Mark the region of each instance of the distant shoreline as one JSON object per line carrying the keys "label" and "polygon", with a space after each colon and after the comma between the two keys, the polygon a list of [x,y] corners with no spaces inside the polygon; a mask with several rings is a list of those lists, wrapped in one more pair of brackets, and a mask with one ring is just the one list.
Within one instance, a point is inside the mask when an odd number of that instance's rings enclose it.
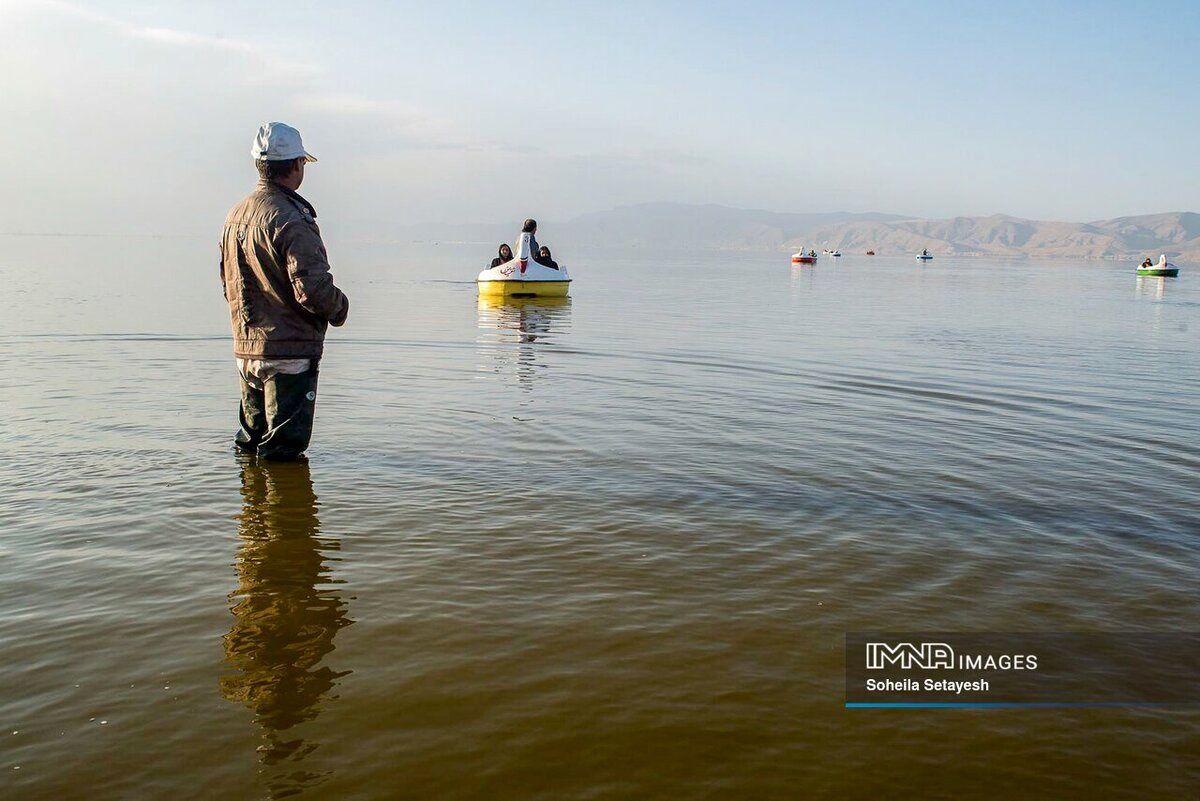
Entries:
{"label": "distant shoreline", "polygon": [[[1005,261],[1046,261],[1061,260],[1111,262],[1130,262],[1164,253],[1175,262],[1187,262],[1195,259],[1171,249],[1151,248],[1141,252],[1109,255],[1019,253],[1001,253],[985,251],[947,251],[929,247],[929,252],[936,257],[973,259],[982,258]],[[583,248],[587,250],[633,250],[651,252],[757,254],[786,254],[798,249],[797,245],[780,245],[772,247],[734,247],[717,245],[701,247],[686,247],[629,243],[588,243],[576,245],[567,240],[565,246]],[[150,239],[206,241],[213,237],[199,234],[23,232],[0,232],[0,237],[27,238],[118,239]],[[331,241],[349,244],[412,246],[452,246],[490,248],[496,244],[491,240],[411,239],[348,236],[350,237],[331,237]],[[842,247],[842,257],[887,258],[907,258],[920,251],[878,251],[869,257],[863,252]]]}

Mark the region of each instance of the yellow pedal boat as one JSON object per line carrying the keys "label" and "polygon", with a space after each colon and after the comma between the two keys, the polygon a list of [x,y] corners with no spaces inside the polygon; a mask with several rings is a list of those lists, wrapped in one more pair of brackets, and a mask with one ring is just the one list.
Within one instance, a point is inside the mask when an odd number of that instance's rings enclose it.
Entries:
{"label": "yellow pedal boat", "polygon": [[571,279],[565,267],[560,265],[559,270],[547,267],[533,260],[530,241],[533,234],[523,232],[513,251],[516,255],[510,261],[482,271],[476,278],[480,296],[514,297],[519,298],[544,297],[567,297]]}

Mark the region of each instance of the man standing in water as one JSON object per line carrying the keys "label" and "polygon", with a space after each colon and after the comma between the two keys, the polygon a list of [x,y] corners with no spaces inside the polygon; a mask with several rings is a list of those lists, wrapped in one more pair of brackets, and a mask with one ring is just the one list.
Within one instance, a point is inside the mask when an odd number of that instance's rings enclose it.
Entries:
{"label": "man standing in water", "polygon": [[240,428],[234,440],[239,449],[270,459],[296,459],[309,445],[314,417],[318,371],[327,325],[342,326],[348,314],[348,298],[334,283],[312,205],[296,192],[303,180],[306,163],[317,160],[305,152],[299,131],[281,122],[261,125],[250,151],[261,177],[254,191],[230,211],[225,221],[221,245],[221,279],[230,310],[235,357],[241,380]]}

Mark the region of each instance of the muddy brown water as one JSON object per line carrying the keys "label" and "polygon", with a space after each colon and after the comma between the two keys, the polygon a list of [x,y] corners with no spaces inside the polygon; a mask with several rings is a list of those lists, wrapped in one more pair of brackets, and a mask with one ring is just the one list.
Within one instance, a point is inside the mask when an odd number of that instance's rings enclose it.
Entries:
{"label": "muddy brown water", "polygon": [[237,387],[210,240],[4,237],[0,263],[7,308],[0,318],[0,644],[0,785],[6,798],[620,799],[915,798],[1195,798],[1200,781],[1200,712],[1184,709],[988,710],[849,710],[843,707],[842,640],[847,631],[1102,631],[1200,629],[1200,363],[1200,285],[1186,269],[1181,279],[1134,279],[1131,264],[847,257],[794,269],[784,254],[558,253],[576,277],[569,301],[480,305],[470,280],[495,247],[331,243],[336,275],[353,299],[348,326],[332,334],[322,370],[316,433],[308,464],[264,465],[231,453]]}

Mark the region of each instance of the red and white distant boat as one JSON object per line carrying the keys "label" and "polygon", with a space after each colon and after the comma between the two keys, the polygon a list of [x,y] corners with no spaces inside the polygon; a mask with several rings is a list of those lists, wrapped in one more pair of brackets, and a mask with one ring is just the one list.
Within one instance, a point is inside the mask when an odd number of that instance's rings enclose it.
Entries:
{"label": "red and white distant boat", "polygon": [[791,260],[793,264],[815,264],[818,258],[816,252],[811,250],[807,251],[807,252],[802,249],[791,256]]}

